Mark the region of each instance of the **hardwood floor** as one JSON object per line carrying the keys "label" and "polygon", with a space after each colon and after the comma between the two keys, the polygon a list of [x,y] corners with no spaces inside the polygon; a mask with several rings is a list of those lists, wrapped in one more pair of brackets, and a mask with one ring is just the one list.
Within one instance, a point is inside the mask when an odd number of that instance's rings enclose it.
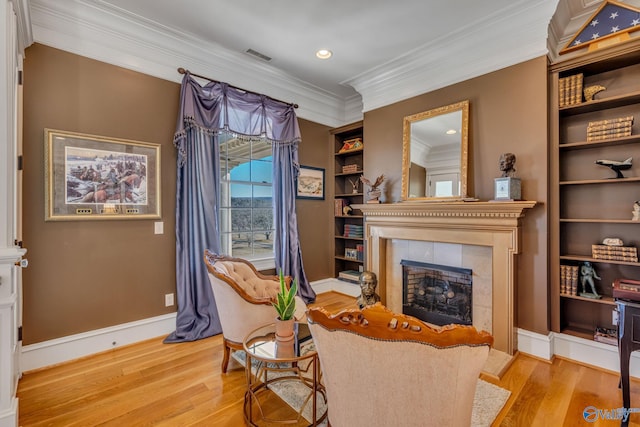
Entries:
{"label": "hardwood floor", "polygon": [[[163,345],[161,337],[57,366],[24,374],[19,384],[19,422],[21,426],[137,426],[146,425],[169,426],[244,426],[242,409],[245,380],[243,368],[232,360],[228,374],[221,374],[220,365],[223,351],[221,335],[195,342]],[[500,381],[493,382],[511,391],[512,395],[495,422],[494,426],[612,426],[620,423],[600,418],[595,423],[586,423],[582,414],[586,407],[608,410],[619,408],[622,400],[617,375],[558,359],[550,363],[520,354]],[[336,293],[318,295],[317,304],[332,310],[353,306],[353,299]],[[640,383],[632,381],[631,401],[640,407]],[[630,426],[640,426],[640,413],[632,414]]]}

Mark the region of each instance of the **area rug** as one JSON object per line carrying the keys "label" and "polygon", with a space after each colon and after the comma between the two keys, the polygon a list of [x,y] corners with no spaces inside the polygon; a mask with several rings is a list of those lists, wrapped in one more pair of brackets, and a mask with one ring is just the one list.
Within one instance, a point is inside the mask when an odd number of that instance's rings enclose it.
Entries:
{"label": "area rug", "polygon": [[[480,379],[478,379],[474,400],[471,427],[489,427],[495,419],[507,401],[512,392]],[[300,383],[295,381],[283,381],[270,385],[269,388],[284,401],[295,410],[299,411],[309,394],[309,389]],[[312,406],[310,400],[302,412],[303,417],[311,423],[312,414]],[[243,351],[236,351],[231,355],[235,360],[243,366],[245,366],[245,355]],[[318,395],[317,400],[317,410],[320,415],[325,412],[325,404],[322,398]],[[324,422],[321,426],[327,426]],[[255,366],[252,367],[255,373]]]}

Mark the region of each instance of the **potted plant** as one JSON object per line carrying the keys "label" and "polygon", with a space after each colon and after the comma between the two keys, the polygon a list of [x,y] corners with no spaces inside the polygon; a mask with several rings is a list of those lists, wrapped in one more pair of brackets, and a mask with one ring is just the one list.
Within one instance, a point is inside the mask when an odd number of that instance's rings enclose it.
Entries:
{"label": "potted plant", "polygon": [[276,296],[276,300],[272,303],[278,314],[276,318],[276,338],[282,341],[293,339],[293,334],[295,318],[294,319],[295,305],[295,296],[297,292],[297,281],[294,279],[289,289],[287,289],[282,269],[279,274],[280,287],[280,291]]}

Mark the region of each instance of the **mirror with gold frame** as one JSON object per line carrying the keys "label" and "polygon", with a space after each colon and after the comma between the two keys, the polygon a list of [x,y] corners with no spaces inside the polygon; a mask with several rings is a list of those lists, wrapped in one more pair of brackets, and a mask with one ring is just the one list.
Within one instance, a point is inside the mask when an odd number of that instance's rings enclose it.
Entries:
{"label": "mirror with gold frame", "polygon": [[402,201],[439,200],[459,200],[467,197],[468,143],[469,100],[460,102],[407,116],[403,119],[403,138]]}

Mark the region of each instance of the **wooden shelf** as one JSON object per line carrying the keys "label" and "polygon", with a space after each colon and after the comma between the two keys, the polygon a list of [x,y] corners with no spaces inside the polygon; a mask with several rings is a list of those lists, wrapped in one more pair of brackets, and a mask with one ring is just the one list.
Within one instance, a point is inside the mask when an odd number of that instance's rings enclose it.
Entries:
{"label": "wooden shelf", "polygon": [[624,95],[611,97],[592,101],[584,102],[580,104],[573,105],[559,108],[559,114],[564,117],[614,108],[633,104],[640,103],[640,92],[633,92]]}
{"label": "wooden shelf", "polygon": [[361,170],[357,170],[359,171],[350,172],[346,172],[338,173],[335,174],[336,177],[345,176],[359,175],[363,173],[365,171]]}
{"label": "wooden shelf", "polygon": [[612,260],[596,259],[589,256],[573,255],[561,255],[560,258],[562,260],[568,260],[582,262],[586,262],[586,261],[594,263],[612,264],[625,265],[637,267],[640,267],[640,262],[618,261]]}
{"label": "wooden shelf", "polygon": [[609,140],[593,141],[583,141],[571,143],[565,143],[559,145],[559,149],[567,151],[572,150],[586,149],[597,148],[604,146],[612,146],[630,144],[640,142],[640,135],[633,135],[625,137],[608,139]]}
{"label": "wooden shelf", "polygon": [[350,197],[362,197],[363,195],[363,193],[342,193],[338,194],[335,194],[336,199],[337,198]]}
{"label": "wooden shelf", "polygon": [[335,235],[337,236],[333,236],[337,239],[353,240],[356,241],[364,241],[364,238],[352,237],[348,237],[340,235]]}
{"label": "wooden shelf", "polygon": [[347,258],[343,256],[339,256],[337,255],[333,258],[340,260],[352,262],[356,263],[363,264],[364,261],[355,259]]}
{"label": "wooden shelf", "polygon": [[618,184],[634,182],[640,182],[640,177],[629,177],[627,178],[619,178],[601,179],[583,180],[561,181],[560,180],[559,185],[574,185],[597,184]]}
{"label": "wooden shelf", "polygon": [[336,215],[335,218],[340,218],[345,219],[352,218],[361,219],[365,217],[362,215]]}
{"label": "wooden shelf", "polygon": [[614,224],[636,224],[640,225],[640,221],[636,221],[627,219],[590,219],[586,218],[580,219],[571,218],[573,219],[565,218],[561,218],[559,222],[570,223],[591,223]]}
{"label": "wooden shelf", "polygon": [[590,298],[582,297],[578,295],[574,295],[560,294],[560,297],[563,298],[578,300],[588,302],[602,304],[615,306],[616,303],[612,297],[603,296],[601,299],[594,299]]}
{"label": "wooden shelf", "polygon": [[337,152],[335,154],[336,157],[340,157],[354,155],[361,155],[363,151],[363,148],[358,149],[344,152],[341,153]]}

